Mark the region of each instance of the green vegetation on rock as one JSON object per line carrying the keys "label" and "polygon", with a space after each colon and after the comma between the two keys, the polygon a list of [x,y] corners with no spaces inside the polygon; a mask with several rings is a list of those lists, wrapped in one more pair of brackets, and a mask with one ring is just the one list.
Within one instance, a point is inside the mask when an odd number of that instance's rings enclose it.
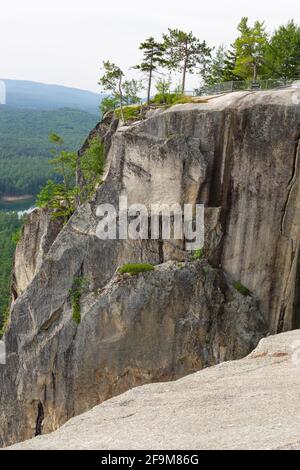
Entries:
{"label": "green vegetation on rock", "polygon": [[241,282],[238,281],[233,284],[233,285],[236,290],[240,293],[245,296],[249,296],[251,295],[251,291],[244,286]]}
{"label": "green vegetation on rock", "polygon": [[151,264],[147,263],[138,263],[134,264],[126,264],[122,266],[117,271],[121,274],[126,274],[136,275],[143,272],[153,271],[155,267]]}
{"label": "green vegetation on rock", "polygon": [[[141,106],[127,106],[123,108],[123,117],[125,122],[129,121],[133,121],[139,119],[141,115]],[[120,119],[121,117],[121,110],[119,109],[117,109],[115,113],[118,118]]]}
{"label": "green vegetation on rock", "polygon": [[17,212],[8,212],[0,211],[0,265],[1,269],[0,274],[0,337],[3,334],[6,320],[8,315],[10,303],[10,296],[11,275],[14,251],[20,235],[20,231],[23,223],[23,220],[19,218]]}
{"label": "green vegetation on rock", "polygon": [[[49,139],[55,147],[53,151],[54,158],[50,162],[54,167],[56,174],[60,175],[61,182],[58,183],[52,180],[48,180],[47,184],[43,187],[37,197],[37,203],[38,207],[47,207],[53,211],[53,217],[62,217],[67,221],[73,213],[77,204],[82,203],[92,196],[95,190],[97,183],[100,183],[104,168],[105,161],[104,154],[104,146],[100,139],[96,137],[90,141],[88,147],[78,161],[76,152],[68,152],[62,149],[65,141],[58,135],[54,133],[49,135]],[[75,181],[76,169],[80,169],[83,180],[83,184],[79,186]]]}
{"label": "green vegetation on rock", "polygon": [[193,259],[196,260],[201,260],[205,257],[204,256],[203,248],[196,250],[195,251],[193,254]]}
{"label": "green vegetation on rock", "polygon": [[75,277],[73,281],[73,285],[69,292],[72,308],[72,316],[74,321],[78,324],[81,322],[81,310],[80,303],[82,295],[88,290],[88,285],[89,283],[87,278],[82,276],[77,276],[79,277]]}

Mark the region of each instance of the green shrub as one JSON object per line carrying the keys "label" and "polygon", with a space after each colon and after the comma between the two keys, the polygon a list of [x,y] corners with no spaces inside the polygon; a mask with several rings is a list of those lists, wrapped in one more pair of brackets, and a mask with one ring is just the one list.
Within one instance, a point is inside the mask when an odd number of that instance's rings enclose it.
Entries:
{"label": "green shrub", "polygon": [[201,260],[205,257],[204,256],[203,248],[196,250],[195,251],[193,255],[193,259],[196,260]]}
{"label": "green shrub", "polygon": [[245,296],[250,296],[251,294],[250,290],[248,289],[238,281],[233,284],[233,285],[236,290],[240,293]]}
{"label": "green shrub", "polygon": [[[125,122],[126,121],[132,121],[136,120],[140,118],[141,107],[140,106],[136,106],[130,105],[131,106],[127,106],[123,107],[123,113]],[[119,107],[115,112],[116,115],[120,120],[121,116],[121,111]]]}
{"label": "green shrub", "polygon": [[75,299],[73,299],[72,302],[72,307],[73,311],[72,316],[74,321],[78,324],[80,324],[81,320],[80,302],[80,297]]}
{"label": "green shrub", "polygon": [[13,233],[11,239],[15,247],[16,247],[16,246],[19,242],[21,238],[22,234],[22,230],[20,227],[20,229]]}
{"label": "green shrub", "polygon": [[104,145],[101,139],[97,137],[95,137],[90,140],[87,148],[84,152],[80,159],[80,168],[86,181],[96,183],[103,174],[105,165],[105,152]]}
{"label": "green shrub", "polygon": [[73,285],[69,292],[70,298],[71,298],[72,312],[72,316],[75,322],[78,324],[81,322],[81,311],[80,304],[81,298],[84,292],[86,292],[88,287],[88,282],[87,278],[80,276],[74,278]]}
{"label": "green shrub", "polygon": [[158,105],[172,105],[176,103],[176,101],[182,97],[180,94],[174,93],[164,93],[166,94],[159,93],[158,95],[157,93],[151,101],[151,104]]}
{"label": "green shrub", "polygon": [[[66,223],[74,212],[77,203],[83,203],[93,195],[97,184],[101,182],[101,177],[104,170],[105,158],[103,141],[96,137],[90,140],[87,148],[81,156],[79,164],[84,183],[81,187],[75,183],[75,179],[78,155],[74,152],[68,152],[55,150],[55,158],[49,161],[56,166],[56,171],[62,175],[62,182],[56,182],[50,179],[47,183],[41,190],[37,197],[36,203],[38,207],[45,207],[51,209],[52,213],[52,218],[63,218]],[[62,138],[56,134],[50,134],[51,142],[59,143],[63,142]]]}
{"label": "green shrub", "polygon": [[127,273],[132,275],[136,275],[143,272],[152,271],[154,270],[154,266],[151,264],[146,263],[143,263],[139,264],[126,264],[122,266],[118,269],[118,273],[123,274]]}
{"label": "green shrub", "polygon": [[8,306],[4,312],[3,311],[2,322],[2,326],[0,328],[0,338],[3,337],[4,334],[6,330],[8,324],[9,318],[9,316],[10,310]]}
{"label": "green shrub", "polygon": [[78,185],[75,189],[76,195],[76,199],[82,203],[89,199],[94,195],[96,186],[101,183],[105,165],[105,151],[103,141],[97,137],[95,137],[91,140],[90,140],[87,148],[84,152],[80,159],[79,164],[80,169],[83,177],[83,183],[80,188]]}
{"label": "green shrub", "polygon": [[73,188],[68,190],[67,199],[68,197],[68,206],[66,203],[66,193],[64,185],[61,183],[56,183],[50,179],[37,196],[36,203],[38,207],[51,209],[53,219],[59,218],[63,218],[66,223],[73,213],[75,209],[75,201],[74,192]]}
{"label": "green shrub", "polygon": [[181,104],[192,103],[193,101],[192,97],[191,96],[183,95],[179,97],[178,98],[175,102],[174,104]]}
{"label": "green shrub", "polygon": [[101,102],[99,108],[102,115],[106,114],[106,113],[114,110],[118,107],[119,103],[119,99],[116,97],[104,97]]}
{"label": "green shrub", "polygon": [[193,102],[193,98],[190,96],[183,95],[179,93],[166,93],[164,94],[160,93],[155,95],[155,97],[151,100],[151,104],[158,105],[165,105],[172,106],[172,105],[189,103]]}

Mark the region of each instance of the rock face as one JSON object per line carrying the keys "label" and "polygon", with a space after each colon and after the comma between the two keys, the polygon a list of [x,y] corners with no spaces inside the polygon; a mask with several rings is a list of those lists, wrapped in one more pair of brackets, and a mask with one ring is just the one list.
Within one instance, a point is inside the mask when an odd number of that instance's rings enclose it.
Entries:
{"label": "rock face", "polygon": [[[1,434],[4,444],[54,430],[68,419],[115,395],[135,386],[148,382],[172,380],[199,369],[232,358],[243,357],[252,350],[265,332],[265,323],[254,298],[242,296],[229,284],[221,271],[213,269],[204,261],[182,263],[170,262],[159,265],[155,271],[132,277],[114,276],[108,285],[98,291],[91,292],[84,298],[81,323],[77,326],[72,318],[71,308],[67,301],[61,309],[54,310],[55,297],[47,308],[44,297],[35,296],[37,304],[32,305],[33,293],[28,288],[27,308],[40,313],[48,309],[49,318],[36,318],[34,328],[19,339],[21,352],[18,358],[14,357],[17,375],[10,370],[11,362],[6,369],[11,374],[1,386],[3,394],[11,394],[1,417]],[[24,308],[24,299],[15,305]],[[6,437],[8,426],[12,426],[9,437]],[[24,318],[24,332],[28,320]],[[22,314],[20,309],[18,323]],[[49,285],[44,291],[49,292]]]}
{"label": "rock face", "polygon": [[39,437],[12,447],[17,450],[38,449],[108,449],[197,449],[247,449],[251,450],[288,449],[300,449],[300,392],[299,355],[300,331],[296,330],[262,340],[257,349],[248,357],[239,361],[229,362],[198,372],[175,382],[146,385],[129,391],[98,406],[86,413],[71,420],[59,430],[51,434]]}
{"label": "rock face", "polygon": [[34,276],[41,266],[45,256],[48,252],[57,236],[62,228],[62,222],[58,219],[51,219],[51,213],[46,209],[35,211],[28,216],[28,219],[23,231],[21,239],[17,246],[15,255],[13,271],[13,282],[12,289],[13,299],[16,300],[25,290],[32,280]]}
{"label": "rock face", "polygon": [[[46,249],[33,264],[25,281],[20,267],[15,282],[16,299],[12,308],[9,327],[5,336],[8,364],[0,369],[0,442],[6,444],[54,430],[68,419],[129,388],[147,382],[173,379],[220,361],[239,358],[250,352],[267,330],[266,321],[272,333],[296,327],[300,321],[299,182],[300,93],[297,89],[277,92],[237,93],[212,99],[206,103],[179,105],[127,127],[118,127],[116,122],[105,122],[93,131],[104,139],[107,153],[107,171],[104,183],[99,187],[94,200],[80,207],[56,237],[50,237]],[[101,240],[96,237],[97,218],[96,211],[100,203],[117,204],[120,193],[127,193],[129,203],[205,204],[206,235],[205,252],[208,262],[192,262],[183,242]],[[156,270],[133,279],[116,276],[116,267],[129,262],[150,262],[158,266]],[[81,322],[78,326],[72,317],[70,292],[79,277],[88,281],[88,289],[81,298]],[[245,297],[232,289],[233,280],[243,283],[255,295]],[[20,245],[15,266],[29,261]],[[36,213],[26,231],[34,234]],[[45,227],[42,233],[53,233]],[[256,299],[260,300],[260,311]]]}

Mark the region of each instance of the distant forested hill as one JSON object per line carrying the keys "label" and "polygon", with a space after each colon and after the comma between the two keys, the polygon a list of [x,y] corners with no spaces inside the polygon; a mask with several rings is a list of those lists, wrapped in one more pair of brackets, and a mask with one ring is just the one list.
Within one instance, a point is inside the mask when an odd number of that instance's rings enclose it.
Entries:
{"label": "distant forested hill", "polygon": [[6,105],[17,108],[43,110],[56,110],[62,108],[69,108],[82,110],[94,114],[98,114],[98,109],[101,99],[101,95],[96,93],[62,86],[45,84],[36,82],[17,80],[5,80],[1,80],[3,100]]}
{"label": "distant forested hill", "polygon": [[20,109],[14,108],[7,105],[0,105],[0,197],[4,195],[18,195],[31,194],[35,195],[51,175],[51,167],[47,162],[52,146],[48,140],[48,136],[51,131],[59,134],[64,138],[67,149],[74,150],[78,149],[90,131],[99,119],[99,116],[79,110],[69,109],[50,110]]}

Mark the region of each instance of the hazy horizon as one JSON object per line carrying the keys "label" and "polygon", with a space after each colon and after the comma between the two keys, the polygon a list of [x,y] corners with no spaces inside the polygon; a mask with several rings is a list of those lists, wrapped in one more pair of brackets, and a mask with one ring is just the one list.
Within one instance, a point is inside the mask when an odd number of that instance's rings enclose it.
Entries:
{"label": "hazy horizon", "polygon": [[13,78],[2,77],[0,76],[0,97],[2,93],[3,95],[3,88],[1,88],[1,86],[5,86],[4,82],[11,81],[17,81],[33,83],[51,86],[54,86],[68,88],[72,88],[75,90],[81,91],[85,91],[89,93],[100,93],[100,86],[98,90],[91,90],[78,87],[74,86],[67,85],[59,83],[47,82],[38,81],[36,80]]}
{"label": "hazy horizon", "polygon": [[[97,0],[75,0],[71,2],[64,0],[41,1],[37,0],[3,0],[0,21],[0,41],[5,45],[0,52],[0,78],[4,79],[25,80],[65,86],[96,92],[102,91],[97,84],[100,74],[100,67],[103,60],[110,59],[122,67],[125,72],[139,61],[141,55],[138,47],[140,42],[151,35],[158,39],[170,27],[194,32],[201,40],[205,39],[210,46],[217,46],[222,43],[229,45],[236,36],[236,28],[241,16],[248,16],[251,22],[257,19],[265,21],[267,30],[271,32],[280,25],[293,18],[300,24],[300,9],[296,0],[286,0],[284,6],[256,0],[249,1],[243,0],[237,2],[233,0],[216,1],[210,4],[198,3],[188,0],[184,3],[174,0],[144,2],[132,0],[125,3],[116,0],[112,3],[101,3]],[[188,86],[195,86],[198,78],[194,77],[188,79]],[[129,70],[129,77],[134,73]]]}

